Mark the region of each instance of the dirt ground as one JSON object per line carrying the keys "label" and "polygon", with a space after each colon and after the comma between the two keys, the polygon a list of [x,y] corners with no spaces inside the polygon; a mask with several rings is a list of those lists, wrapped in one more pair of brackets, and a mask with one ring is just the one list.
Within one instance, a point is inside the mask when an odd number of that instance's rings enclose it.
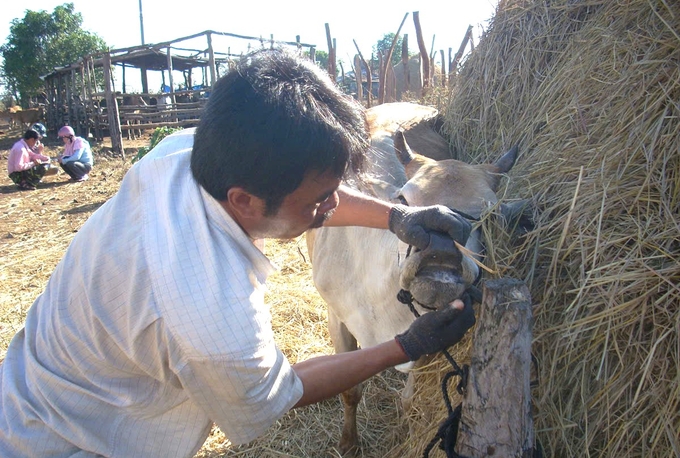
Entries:
{"label": "dirt ground", "polygon": [[[0,321],[0,361],[4,358],[9,341],[23,326],[27,310],[45,287],[50,276],[72,239],[90,215],[117,192],[120,183],[139,147],[149,145],[150,131],[143,138],[133,141],[124,140],[126,160],[112,153],[108,139],[101,143],[92,143],[95,164],[88,181],[76,183],[68,181],[68,175],[62,172],[55,176],[46,177],[35,191],[19,191],[7,176],[6,168],[0,179]],[[264,252],[281,270],[268,280],[269,288],[266,299],[272,308],[274,330],[279,346],[292,363],[320,354],[331,354],[332,349],[327,332],[325,305],[313,285],[303,237],[290,241],[267,241]],[[250,458],[285,457],[340,457],[336,447],[342,426],[342,408],[338,397],[316,405],[293,411],[279,421],[266,436],[244,446],[233,447],[216,426],[196,458],[212,458],[234,456]],[[361,457],[370,458],[390,456],[390,448],[402,439],[404,432],[398,400],[404,380],[402,374],[389,370],[383,375],[372,378],[366,385],[358,417],[362,446]],[[10,147],[23,135],[22,130],[0,132],[0,157],[5,167]],[[61,143],[56,137],[45,140],[45,154],[54,158],[60,153]]]}
{"label": "dirt ground", "polygon": [[[8,154],[12,146],[23,134],[23,130],[4,131],[0,135],[0,157],[4,171],[0,179],[0,257],[2,261],[0,272],[0,358],[4,358],[5,350],[11,338],[23,325],[26,311],[44,288],[51,273],[78,229],[92,213],[117,191],[120,181],[131,164],[129,157],[125,161],[111,152],[110,145],[93,143],[95,164],[88,181],[75,183],[68,181],[69,176],[60,170],[58,175],[46,177],[35,191],[20,191],[7,175],[6,167]],[[57,138],[46,138],[44,155],[55,158],[63,147]],[[137,148],[148,144],[148,137],[125,145],[130,157],[136,154]]]}

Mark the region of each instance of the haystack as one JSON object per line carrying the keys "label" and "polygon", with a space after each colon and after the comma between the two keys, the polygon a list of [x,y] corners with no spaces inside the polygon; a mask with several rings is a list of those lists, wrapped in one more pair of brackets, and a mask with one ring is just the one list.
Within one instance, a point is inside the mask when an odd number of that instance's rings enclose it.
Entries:
{"label": "haystack", "polygon": [[[502,237],[493,240],[488,263],[502,275],[524,280],[530,288],[534,305],[534,354],[538,362],[538,385],[533,392],[537,436],[546,456],[637,457],[680,457],[680,2],[667,0],[589,1],[559,0],[502,0],[486,34],[461,71],[446,110],[448,132],[458,158],[472,162],[494,160],[502,149],[518,143],[522,155],[508,178],[507,196],[531,198],[536,206],[536,229],[514,247]],[[430,439],[437,425],[423,425],[424,441]],[[421,399],[442,397],[436,393],[421,393]],[[437,422],[446,413],[428,414]]]}

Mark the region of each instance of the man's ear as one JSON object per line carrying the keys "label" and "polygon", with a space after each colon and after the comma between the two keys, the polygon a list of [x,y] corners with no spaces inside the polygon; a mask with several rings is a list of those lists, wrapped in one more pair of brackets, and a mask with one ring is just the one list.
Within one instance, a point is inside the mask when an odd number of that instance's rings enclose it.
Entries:
{"label": "man's ear", "polygon": [[239,187],[232,187],[228,190],[227,195],[226,204],[232,212],[234,212],[237,219],[241,221],[246,220],[251,220],[262,216],[264,201]]}

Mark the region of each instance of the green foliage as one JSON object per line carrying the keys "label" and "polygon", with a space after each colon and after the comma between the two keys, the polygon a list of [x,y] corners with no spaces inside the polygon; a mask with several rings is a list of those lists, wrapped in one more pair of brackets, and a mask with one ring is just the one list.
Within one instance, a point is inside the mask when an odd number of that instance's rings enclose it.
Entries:
{"label": "green foliage", "polygon": [[320,50],[316,50],[315,52],[315,56],[317,64],[321,67],[325,69],[328,69],[329,55],[327,52]]}
{"label": "green foliage", "polygon": [[42,92],[44,84],[40,77],[51,72],[55,67],[62,66],[75,62],[82,56],[106,49],[106,44],[98,35],[81,30],[82,15],[75,12],[73,3],[66,3],[56,7],[51,14],[45,11],[27,11],[22,20],[16,19],[12,20],[8,40],[0,48],[4,60],[2,70],[6,87],[25,105],[28,98]]}
{"label": "green foliage", "polygon": [[[315,50],[315,63],[320,67],[326,70],[328,69],[329,55],[327,52],[320,50]],[[303,56],[310,58],[310,51],[304,51]]]}
{"label": "green foliage", "polygon": [[[395,33],[388,33],[384,35],[383,34],[383,38],[379,40],[373,48],[373,52],[376,56],[380,54],[386,56],[389,51],[395,36]],[[399,64],[401,60],[403,37],[400,35],[394,48],[391,60],[393,66]]]}
{"label": "green foliage", "polygon": [[170,127],[164,126],[166,127],[159,127],[155,129],[151,137],[148,147],[143,147],[139,148],[138,153],[135,157],[132,158],[132,164],[138,161],[142,158],[151,150],[163,139],[169,135],[177,131],[182,130],[182,127],[176,128]]}

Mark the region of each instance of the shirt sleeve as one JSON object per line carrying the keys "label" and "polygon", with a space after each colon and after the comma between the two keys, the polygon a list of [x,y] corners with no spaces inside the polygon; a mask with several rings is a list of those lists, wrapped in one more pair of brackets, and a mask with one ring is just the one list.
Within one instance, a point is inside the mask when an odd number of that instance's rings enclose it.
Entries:
{"label": "shirt sleeve", "polygon": [[303,394],[302,382],[297,376],[283,354],[273,346],[263,348],[250,359],[191,359],[179,373],[179,377],[191,398],[220,428],[233,444],[241,444],[249,442],[261,435],[296,404]]}

